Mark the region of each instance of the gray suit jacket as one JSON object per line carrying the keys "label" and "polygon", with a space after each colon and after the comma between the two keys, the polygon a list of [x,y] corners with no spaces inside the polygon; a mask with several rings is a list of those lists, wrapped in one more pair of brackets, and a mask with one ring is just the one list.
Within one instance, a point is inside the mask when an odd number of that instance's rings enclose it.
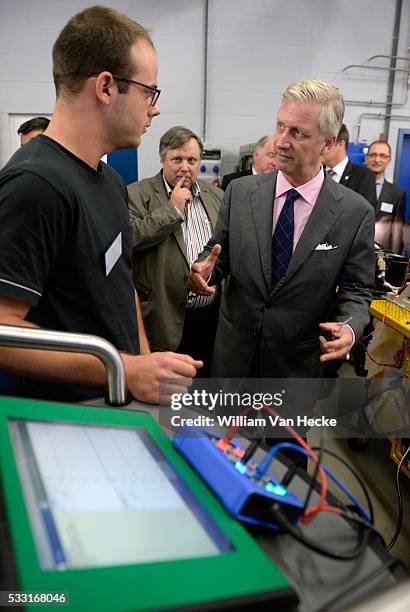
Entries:
{"label": "gray suit jacket", "polygon": [[[277,172],[236,179],[228,186],[220,212],[214,235],[199,259],[204,258],[215,243],[221,243],[222,251],[216,265],[212,281],[218,281],[230,273],[230,280],[221,309],[214,353],[213,372],[216,377],[247,377],[255,356],[260,358],[260,375],[266,377],[315,377],[321,374],[319,335],[319,322],[342,321],[352,316],[351,325],[358,340],[369,319],[369,306],[375,271],[374,254],[374,210],[363,197],[336,183],[327,175],[317,201],[301,236],[285,275],[275,288],[271,290],[271,257],[273,205]],[[317,249],[318,245],[332,245],[331,249]]]}
{"label": "gray suit jacket", "polygon": [[[189,269],[185,244],[181,225],[182,218],[170,202],[160,172],[156,176],[128,185],[130,219],[133,233],[133,281],[138,293],[146,331],[152,350],[176,350],[181,340],[187,299],[187,284]],[[213,228],[215,227],[217,217],[223,194],[221,190],[204,181],[198,180],[201,192],[200,197]]]}

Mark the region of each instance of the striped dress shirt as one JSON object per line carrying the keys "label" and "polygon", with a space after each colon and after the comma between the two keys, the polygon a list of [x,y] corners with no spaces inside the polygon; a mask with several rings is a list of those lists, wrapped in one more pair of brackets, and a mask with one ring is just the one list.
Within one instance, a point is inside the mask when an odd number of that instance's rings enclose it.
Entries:
{"label": "striped dress shirt", "polygon": [[[207,214],[200,198],[200,188],[197,182],[192,186],[192,199],[183,212],[176,207],[175,208],[183,219],[182,228],[184,241],[186,248],[187,257],[189,268],[194,263],[211,237],[213,232],[211,224]],[[190,309],[195,308],[199,308],[210,305],[215,300],[215,294],[208,296],[196,296],[190,292],[188,298],[186,308]],[[169,198],[172,192],[172,189],[163,174],[164,182]]]}

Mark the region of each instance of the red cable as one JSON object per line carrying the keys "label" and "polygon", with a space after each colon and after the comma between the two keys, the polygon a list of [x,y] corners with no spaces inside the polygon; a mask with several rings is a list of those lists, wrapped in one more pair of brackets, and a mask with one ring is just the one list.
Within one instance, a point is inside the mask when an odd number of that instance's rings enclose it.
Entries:
{"label": "red cable", "polygon": [[[302,523],[306,524],[310,522],[318,515],[325,505],[327,493],[327,480],[326,475],[320,463],[318,469],[320,477],[321,485],[320,498],[318,504],[317,504],[306,509],[305,513],[301,520]],[[317,464],[319,460],[317,456],[314,452],[301,436],[290,426],[286,425],[285,427],[301,446],[306,450],[313,461]],[[276,417],[282,418],[272,407],[263,406],[264,410]]]}

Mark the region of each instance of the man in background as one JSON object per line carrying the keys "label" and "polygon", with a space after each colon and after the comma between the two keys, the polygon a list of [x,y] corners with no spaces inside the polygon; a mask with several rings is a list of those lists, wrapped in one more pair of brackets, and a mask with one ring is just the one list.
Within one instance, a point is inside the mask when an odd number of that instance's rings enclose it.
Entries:
{"label": "man in background", "polygon": [[334,146],[325,152],[324,161],[326,165],[326,170],[333,180],[349,188],[363,196],[372,206],[376,207],[376,193],[374,179],[371,171],[365,167],[351,162],[347,156],[347,149],[349,142],[349,133],[344,123],[340,129]]}
{"label": "man in background", "polygon": [[203,146],[201,139],[188,128],[178,126],[170,129],[160,138],[159,153],[162,169],[156,176],[128,185],[130,215],[133,232],[133,278],[140,300],[146,332],[152,349],[160,351],[170,350],[188,354],[205,362],[200,372],[201,377],[208,376],[216,329],[220,299],[220,290],[215,296],[188,296],[186,284],[191,264],[195,261],[213,233],[223,194],[220,189],[198,178]]}
{"label": "man in background", "polygon": [[403,233],[404,219],[406,204],[406,191],[397,185],[387,181],[384,177],[385,171],[391,160],[391,148],[389,144],[383,141],[377,140],[370,144],[366,157],[366,162],[369,169],[373,172],[376,184],[377,205],[376,212],[375,240],[385,248],[393,251],[394,253],[401,254],[403,245]]}
{"label": "man in background", "polygon": [[213,295],[214,285],[229,274],[229,284],[222,303],[215,346],[212,370],[216,377],[241,378],[314,378],[320,376],[327,362],[347,358],[355,340],[359,339],[369,319],[369,307],[374,276],[374,211],[364,198],[331,179],[323,170],[321,160],[334,145],[344,115],[344,101],[338,89],[326,81],[308,80],[290,85],[284,93],[276,121],[275,140],[277,172],[241,178],[232,182],[225,193],[214,235],[191,270],[189,288],[199,295]]}
{"label": "man in background", "polygon": [[17,133],[20,137],[20,142],[22,146],[28,142],[33,138],[38,135],[42,133],[46,130],[48,126],[50,121],[48,118],[39,116],[40,117],[35,117],[22,123],[18,128]]}
{"label": "man in background", "polygon": [[221,189],[225,191],[230,181],[243,176],[272,172],[276,168],[273,137],[268,135],[266,135],[259,139],[255,146],[252,168],[248,170],[232,173],[224,176],[221,185]]}
{"label": "man in background", "polygon": [[[126,187],[120,176],[100,159],[112,150],[139,146],[143,134],[155,116],[159,115],[156,53],[148,31],[125,15],[105,7],[95,6],[86,9],[69,20],[53,46],[53,74],[57,97],[55,109],[46,134],[39,135],[17,151],[0,173],[0,223],[2,238],[0,242],[0,323],[25,327],[41,327],[63,331],[95,334],[108,340],[121,352],[128,390],[137,399],[158,404],[160,383],[164,379],[179,379],[173,388],[184,392],[201,364],[188,356],[171,353],[150,353],[144,330],[137,297],[131,281],[132,243]],[[99,359],[91,355],[2,347],[0,351],[0,367],[19,376],[18,393],[26,396],[61,401],[82,401],[103,395],[107,380],[105,369]]]}

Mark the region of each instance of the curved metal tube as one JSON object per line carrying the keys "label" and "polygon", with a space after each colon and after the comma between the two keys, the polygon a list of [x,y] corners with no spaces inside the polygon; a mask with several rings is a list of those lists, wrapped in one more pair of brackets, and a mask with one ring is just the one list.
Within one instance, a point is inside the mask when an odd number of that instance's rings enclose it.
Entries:
{"label": "curved metal tube", "polygon": [[124,366],[120,355],[116,348],[109,342],[101,337],[89,334],[72,333],[35,328],[0,325],[0,346],[5,346],[17,348],[28,348],[91,354],[100,359],[103,363],[107,371],[108,391],[110,405],[124,405],[126,401],[126,387]]}
{"label": "curved metal tube", "polygon": [[[362,118],[376,119],[381,120],[385,120],[386,114],[381,112],[379,113],[363,113],[359,115],[357,126],[357,131],[356,142],[359,142],[360,133],[362,122]],[[390,114],[388,118],[395,120],[410,121],[410,115]]]}
{"label": "curved metal tube", "polygon": [[385,66],[387,67],[377,66],[371,66],[360,64],[351,64],[341,69],[341,72],[344,72],[351,68],[358,68],[368,70],[379,70],[386,71],[403,72],[408,73],[408,69],[394,67],[392,68]]}
{"label": "curved metal tube", "polygon": [[[381,102],[370,99],[371,100],[355,100],[345,99],[344,101],[346,105],[357,106],[370,106],[374,108],[386,108],[386,102]],[[367,63],[378,58],[382,58],[407,61],[408,65],[407,70],[403,69],[407,74],[407,82],[410,75],[410,57],[393,55],[377,54],[370,57],[366,60]],[[390,107],[393,108],[399,108],[406,105],[408,100],[409,91],[407,86],[405,91],[405,95],[403,100],[395,103],[391,102]],[[342,69],[341,72],[347,71],[350,67],[360,67],[365,69],[370,67],[365,63],[360,65],[355,64],[349,65]],[[375,67],[379,69],[383,67]],[[389,67],[385,67],[388,71]]]}
{"label": "curved metal tube", "polygon": [[366,60],[368,62],[373,60],[374,59],[379,58],[383,58],[401,60],[410,61],[410,58],[405,56],[399,56],[393,55],[395,56],[383,54],[378,54],[370,57]]}

